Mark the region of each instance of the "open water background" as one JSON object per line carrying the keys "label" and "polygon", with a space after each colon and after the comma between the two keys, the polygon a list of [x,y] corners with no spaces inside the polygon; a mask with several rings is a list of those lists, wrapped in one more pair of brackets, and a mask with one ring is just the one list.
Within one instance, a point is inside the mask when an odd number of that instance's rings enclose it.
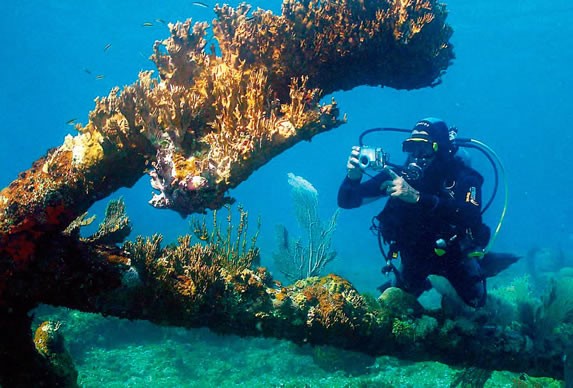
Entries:
{"label": "open water background", "polygon": [[[374,127],[394,127],[411,128],[417,120],[427,116],[437,116],[458,127],[461,137],[472,137],[487,143],[503,159],[509,190],[507,215],[494,249],[523,253],[535,247],[573,252],[573,207],[571,203],[573,184],[573,103],[572,99],[573,27],[573,6],[569,0],[516,0],[509,2],[486,0],[475,2],[454,0],[447,3],[456,57],[438,87],[412,91],[365,87],[333,95],[348,118],[347,124],[288,150],[260,169],[230,194],[250,212],[253,223],[260,215],[262,227],[258,243],[262,251],[262,264],[273,268],[272,255],[275,245],[275,225],[284,224],[296,234],[296,225],[287,176],[289,171],[310,181],[320,193],[320,210],[325,220],[336,210],[336,192],[344,174],[348,152],[363,130]],[[130,84],[136,80],[139,71],[155,68],[149,59],[154,41],[166,38],[169,30],[158,19],[170,22],[191,18],[195,21],[210,20],[215,16],[211,10],[183,0],[153,1],[75,1],[67,0],[29,1],[6,2],[0,15],[0,70],[2,77],[0,102],[0,188],[7,185],[51,147],[59,146],[67,134],[76,132],[67,122],[72,119],[85,123],[95,97],[106,95],[112,87]],[[379,270],[382,264],[375,238],[369,231],[370,220],[384,204],[380,201],[359,209],[341,212],[334,240],[338,258],[331,268],[350,279],[362,290],[372,292],[382,280]],[[144,177],[134,188],[116,193],[114,197],[123,196],[135,228],[132,237],[161,231],[169,242],[190,231],[189,222],[173,212],[153,209],[147,203],[151,196],[148,177]],[[389,149],[395,162],[402,160],[399,150],[402,137],[395,134],[369,136],[369,143]],[[503,191],[499,191],[494,207],[484,216],[491,227],[495,226],[503,205]],[[489,193],[493,176],[487,164],[474,152],[474,162],[486,177],[485,194]],[[280,1],[251,1],[254,5],[280,12]],[[92,209],[102,217],[106,199]]]}

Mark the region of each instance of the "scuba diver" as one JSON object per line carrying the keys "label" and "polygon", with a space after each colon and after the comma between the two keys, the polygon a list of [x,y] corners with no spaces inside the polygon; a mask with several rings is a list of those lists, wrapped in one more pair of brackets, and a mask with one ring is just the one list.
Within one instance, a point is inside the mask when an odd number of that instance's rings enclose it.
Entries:
{"label": "scuba diver", "polygon": [[[467,305],[474,307],[484,306],[486,298],[486,278],[495,275],[519,259],[514,255],[487,252],[491,235],[490,228],[482,222],[482,191],[483,177],[467,163],[457,152],[460,145],[479,149],[485,154],[483,148],[474,144],[484,144],[472,139],[456,139],[457,130],[449,128],[443,120],[435,118],[425,118],[416,123],[412,131],[389,128],[378,128],[367,131],[360,136],[360,147],[354,146],[347,162],[347,174],[338,191],[338,205],[345,209],[355,208],[381,197],[389,197],[381,213],[373,218],[373,227],[378,233],[380,248],[386,260],[385,273],[391,272],[395,275],[392,280],[379,287],[380,292],[389,287],[398,287],[418,297],[432,286],[427,276],[434,274],[445,277]],[[386,130],[410,133],[410,137],[403,142],[402,149],[408,156],[403,166],[390,164],[383,150],[367,147],[362,144],[362,138],[368,131]],[[368,181],[360,182],[367,170],[378,171]],[[400,269],[391,262],[400,256]],[[382,241],[388,245],[387,253],[383,247]],[[497,170],[494,194],[497,188]]]}

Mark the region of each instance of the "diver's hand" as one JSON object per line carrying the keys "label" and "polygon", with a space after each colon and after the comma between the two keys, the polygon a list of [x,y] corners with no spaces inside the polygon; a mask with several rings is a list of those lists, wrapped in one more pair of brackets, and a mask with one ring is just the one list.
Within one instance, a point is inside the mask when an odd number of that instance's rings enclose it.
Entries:
{"label": "diver's hand", "polygon": [[352,180],[361,180],[363,173],[359,166],[359,161],[358,159],[360,151],[360,147],[353,145],[351,153],[349,156],[347,164],[347,177]]}
{"label": "diver's hand", "polygon": [[420,198],[420,194],[417,190],[410,186],[408,182],[401,177],[397,175],[394,171],[387,167],[386,170],[389,174],[392,180],[384,181],[380,187],[381,191],[385,191],[390,197],[394,197],[408,203],[417,203]]}

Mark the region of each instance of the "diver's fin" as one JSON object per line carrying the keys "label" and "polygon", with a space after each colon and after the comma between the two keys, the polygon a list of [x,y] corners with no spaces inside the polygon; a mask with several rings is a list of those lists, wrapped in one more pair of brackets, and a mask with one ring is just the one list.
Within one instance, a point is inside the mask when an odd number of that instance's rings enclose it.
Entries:
{"label": "diver's fin", "polygon": [[486,278],[495,276],[510,266],[518,261],[522,257],[509,253],[502,253],[488,252],[480,262],[480,265],[483,271]]}

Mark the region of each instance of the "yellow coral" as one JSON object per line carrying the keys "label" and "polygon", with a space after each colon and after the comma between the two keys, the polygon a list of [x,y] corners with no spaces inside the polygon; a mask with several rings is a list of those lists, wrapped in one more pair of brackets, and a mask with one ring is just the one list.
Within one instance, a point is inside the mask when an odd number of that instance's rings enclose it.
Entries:
{"label": "yellow coral", "polygon": [[173,159],[174,164],[175,168],[175,172],[174,176],[179,180],[182,180],[189,176],[193,177],[200,173],[200,171],[197,167],[198,163],[197,158],[193,157],[186,158],[180,154],[174,154]]}
{"label": "yellow coral", "polygon": [[72,155],[71,160],[73,166],[80,166],[80,165],[88,167],[94,164],[103,158],[103,147],[100,145],[103,139],[102,136],[99,132],[87,132],[73,136],[69,135],[65,137],[64,143],[57,152],[71,152]]}
{"label": "yellow coral", "polygon": [[410,342],[415,340],[415,334],[414,323],[409,320],[405,321],[395,318],[392,323],[392,333],[398,342]]}

